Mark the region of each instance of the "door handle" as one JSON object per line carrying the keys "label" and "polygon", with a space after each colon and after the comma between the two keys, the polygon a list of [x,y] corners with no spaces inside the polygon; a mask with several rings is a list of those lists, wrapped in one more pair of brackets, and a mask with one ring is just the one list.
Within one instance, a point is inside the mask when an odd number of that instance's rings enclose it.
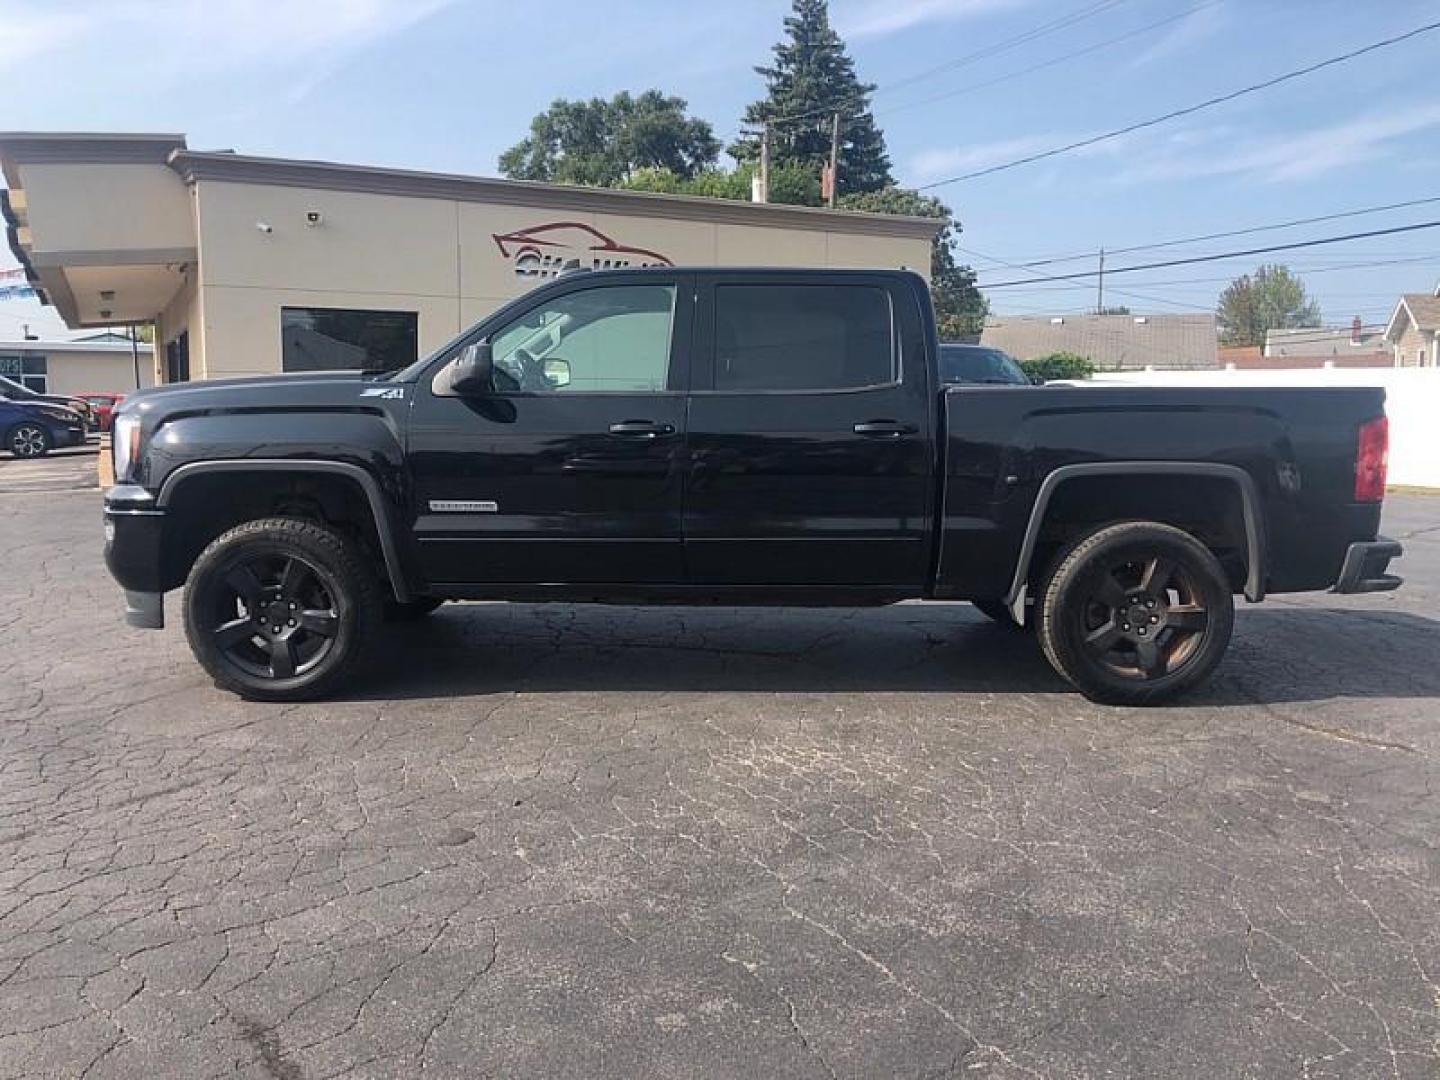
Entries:
{"label": "door handle", "polygon": [[673,424],[655,422],[647,420],[628,420],[610,424],[609,434],[625,438],[651,440],[674,434],[675,428]]}
{"label": "door handle", "polygon": [[892,420],[885,419],[860,422],[853,425],[853,430],[855,434],[863,436],[881,438],[899,438],[905,435],[916,433],[916,426]]}

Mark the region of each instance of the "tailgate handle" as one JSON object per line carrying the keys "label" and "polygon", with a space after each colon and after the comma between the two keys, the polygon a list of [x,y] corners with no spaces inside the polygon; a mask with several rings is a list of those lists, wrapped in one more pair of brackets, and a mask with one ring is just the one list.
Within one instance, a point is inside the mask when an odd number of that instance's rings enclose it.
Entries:
{"label": "tailgate handle", "polygon": [[667,423],[659,423],[647,420],[628,420],[611,424],[608,429],[610,434],[626,438],[652,440],[657,438],[674,434],[676,427]]}
{"label": "tailgate handle", "polygon": [[913,434],[916,430],[914,425],[886,419],[860,422],[853,425],[853,430],[855,434],[868,437],[891,438],[899,438],[907,434]]}

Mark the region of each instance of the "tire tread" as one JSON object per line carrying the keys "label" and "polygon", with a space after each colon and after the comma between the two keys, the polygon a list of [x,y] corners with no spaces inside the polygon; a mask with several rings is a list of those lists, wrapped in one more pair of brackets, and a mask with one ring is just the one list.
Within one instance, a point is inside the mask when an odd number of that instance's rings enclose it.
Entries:
{"label": "tire tread", "polygon": [[[296,518],[277,516],[246,521],[217,536],[194,561],[184,592],[185,632],[193,653],[219,686],[253,700],[278,701],[311,700],[329,695],[356,672],[366,671],[381,632],[384,595],[378,575],[358,545],[340,533],[316,522]],[[260,539],[319,549],[329,561],[344,587],[353,591],[350,600],[357,612],[349,654],[310,682],[297,687],[265,688],[240,679],[227,669],[207,661],[206,652],[197,642],[201,632],[191,618],[193,586],[199,571],[238,544]]]}

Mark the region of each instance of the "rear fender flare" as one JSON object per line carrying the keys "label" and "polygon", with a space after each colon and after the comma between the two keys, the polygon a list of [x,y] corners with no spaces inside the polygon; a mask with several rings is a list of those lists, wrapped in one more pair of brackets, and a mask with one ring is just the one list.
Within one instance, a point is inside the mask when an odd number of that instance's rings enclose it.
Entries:
{"label": "rear fender flare", "polygon": [[1024,535],[1012,582],[1004,600],[1017,624],[1024,621],[1028,577],[1048,506],[1056,491],[1065,482],[1083,477],[1164,476],[1196,476],[1222,480],[1235,484],[1240,496],[1246,543],[1247,572],[1243,593],[1249,602],[1260,602],[1265,596],[1265,565],[1266,541],[1259,497],[1253,477],[1239,466],[1205,462],[1131,461],[1075,464],[1060,467],[1047,474],[1039,488]]}

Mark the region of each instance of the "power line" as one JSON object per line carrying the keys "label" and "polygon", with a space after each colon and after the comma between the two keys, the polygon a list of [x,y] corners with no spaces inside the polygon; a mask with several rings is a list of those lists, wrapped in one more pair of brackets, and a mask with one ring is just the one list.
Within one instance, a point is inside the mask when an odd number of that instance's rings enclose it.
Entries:
{"label": "power line", "polygon": [[[1440,227],[1440,220],[1383,229],[1262,247],[1213,255],[1197,256],[1108,269],[1107,274],[1129,273],[1144,270],[1215,261],[1312,247],[1372,237],[1406,233]],[[1077,280],[1096,276],[1099,271],[1084,271],[1068,274],[1039,276],[1030,281],[1025,280],[985,283],[978,287],[985,289],[1031,284],[1037,281],[1054,281]]]}
{"label": "power line", "polygon": [[[1440,254],[1371,261],[1326,267],[1307,268],[1303,272],[1303,276],[1341,271],[1363,269],[1406,264],[1440,262]],[[1143,288],[1155,288],[1173,286],[1200,285],[1210,283],[1227,283],[1234,280],[1234,276],[1219,276],[1153,281],[1142,281],[1137,284]],[[1033,291],[1065,291],[1088,290],[1092,287],[1088,284],[1048,285],[1042,283],[1055,279],[1042,276],[1034,279]],[[1391,292],[1371,295],[1393,295]],[[1005,264],[1017,268],[1017,264]]]}
{"label": "power line", "polygon": [[[1087,7],[986,47],[912,74],[876,89],[874,93],[885,92],[926,79],[941,72],[954,69],[1004,52],[1094,16],[1128,0],[1100,0]],[[763,122],[772,125],[824,116],[864,102],[870,94],[861,93],[808,110],[791,114],[762,118]]]}
{"label": "power line", "polygon": [[[1264,225],[1117,248],[1107,248],[1107,254],[1123,254],[1152,250],[1289,228],[1425,205],[1440,203],[1440,196],[1413,199],[1400,202],[1361,208]],[[1068,256],[1052,256],[1009,264],[1019,267],[1034,267],[1094,258],[1097,252],[1090,251]]]}
{"label": "power line", "polygon": [[[877,115],[888,115],[911,108],[934,103],[1007,82],[1044,70],[1144,34],[1169,24],[1189,17],[1204,9],[1215,6],[1221,0],[1205,0],[1192,8],[1119,35],[1053,58],[1049,60],[993,78],[877,111]],[[891,90],[897,84],[891,84]]]}
{"label": "power line", "polygon": [[1206,100],[1199,103],[1098,135],[999,164],[919,186],[921,191],[989,175],[1087,147],[1229,102],[1249,94],[1261,91],[1439,29],[1439,20],[1363,47]]}

